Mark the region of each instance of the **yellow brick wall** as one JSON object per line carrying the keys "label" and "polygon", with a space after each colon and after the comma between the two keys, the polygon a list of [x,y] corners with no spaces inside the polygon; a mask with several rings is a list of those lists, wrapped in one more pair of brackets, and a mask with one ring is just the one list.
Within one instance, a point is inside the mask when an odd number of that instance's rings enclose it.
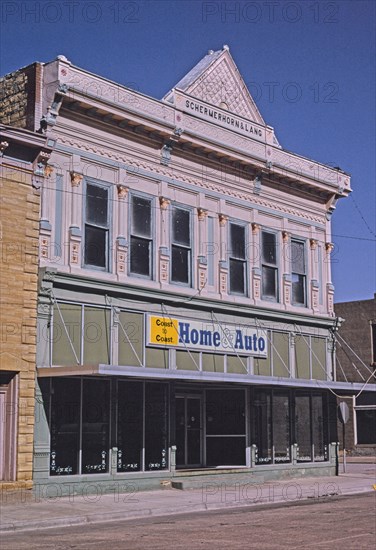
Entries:
{"label": "yellow brick wall", "polygon": [[[0,272],[0,318],[1,340],[0,370],[9,371],[19,371],[19,388],[16,481],[29,482],[32,478],[35,379],[36,375],[36,336],[38,257],[38,229],[40,197],[31,187],[31,174],[21,168],[19,171],[4,166],[0,174],[1,199],[0,212],[1,225],[0,246],[1,259]],[[7,488],[11,486],[8,481]]]}

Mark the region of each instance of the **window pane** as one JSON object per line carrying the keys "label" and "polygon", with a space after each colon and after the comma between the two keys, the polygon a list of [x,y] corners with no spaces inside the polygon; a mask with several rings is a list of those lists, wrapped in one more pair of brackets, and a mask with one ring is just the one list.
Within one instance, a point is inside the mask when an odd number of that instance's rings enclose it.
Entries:
{"label": "window pane", "polygon": [[305,274],[305,266],[304,247],[304,243],[291,240],[291,258],[292,272],[301,274]]}
{"label": "window pane", "polygon": [[276,265],[276,235],[274,234],[263,232],[262,235],[262,255],[263,261],[272,264]]}
{"label": "window pane", "polygon": [[147,276],[151,276],[150,262],[150,258],[151,242],[148,240],[136,237],[131,237],[130,258],[130,271],[134,273]]}
{"label": "window pane", "polygon": [[314,456],[314,461],[323,461],[327,460],[327,438],[324,419],[324,414],[323,399],[322,395],[313,395],[311,399],[312,399],[312,426],[313,434]]}
{"label": "window pane", "polygon": [[109,428],[110,394],[109,390],[110,382],[107,380],[92,380],[84,379],[83,384],[82,425],[82,473],[86,474],[103,473],[108,471],[109,433]]}
{"label": "window pane", "polygon": [[143,315],[141,314],[124,311],[120,311],[119,316],[118,341],[119,341],[118,356],[119,365],[134,366],[140,366],[143,360],[143,333],[144,329],[143,320]]}
{"label": "window pane", "polygon": [[85,264],[100,267],[106,267],[106,252],[107,230],[100,228],[87,225],[85,227]]}
{"label": "window pane", "polygon": [[271,428],[272,424],[271,415],[271,397],[270,392],[256,391],[255,393],[254,408],[254,414],[253,418],[254,424],[253,430],[254,436],[254,441],[258,449],[257,460],[257,464],[270,463],[272,459],[272,449]]}
{"label": "window pane", "polygon": [[206,433],[209,435],[236,435],[245,434],[245,394],[244,390],[206,390]]}
{"label": "window pane", "polygon": [[262,293],[263,297],[267,297],[276,298],[277,296],[277,292],[276,277],[277,271],[274,267],[263,266],[262,271]]}
{"label": "window pane", "polygon": [[151,237],[151,202],[150,200],[138,197],[132,197],[132,233],[139,236],[146,237]]}
{"label": "window pane", "polygon": [[231,249],[230,253],[233,258],[241,259],[245,259],[245,231],[244,227],[234,224],[230,224],[230,243]]}
{"label": "window pane", "polygon": [[51,413],[51,450],[50,475],[72,475],[78,473],[79,437],[80,407],[80,380],[65,378],[52,380]]}
{"label": "window pane", "polygon": [[230,259],[230,291],[235,293],[244,294],[245,292],[245,282],[244,271],[245,265],[243,261],[238,260]]}
{"label": "window pane", "polygon": [[310,462],[312,459],[311,434],[310,400],[308,396],[296,396],[295,403],[295,418],[296,440],[298,447],[298,462]]}
{"label": "window pane", "polygon": [[190,246],[190,211],[178,208],[174,208],[172,214],[172,239],[173,243],[188,246]]}
{"label": "window pane", "polygon": [[141,471],[143,424],[143,390],[142,383],[122,382],[118,382],[118,412],[117,443],[118,451],[117,472],[130,471]]}
{"label": "window pane", "polygon": [[155,383],[146,383],[145,392],[145,470],[160,470],[168,467],[168,413],[167,390],[167,385]]}
{"label": "window pane", "polygon": [[102,187],[89,184],[87,185],[86,208],[86,221],[90,223],[106,226],[107,225],[108,207],[108,190]]}
{"label": "window pane", "polygon": [[275,463],[284,462],[288,462],[291,460],[290,455],[290,406],[288,394],[273,394],[273,434],[274,456]]}
{"label": "window pane", "polygon": [[366,409],[364,410],[356,410],[357,434],[357,443],[360,444],[376,445],[376,409]]}
{"label": "window pane", "polygon": [[172,256],[171,277],[173,282],[189,283],[189,265],[190,251],[191,250],[175,246],[172,246]]}
{"label": "window pane", "polygon": [[292,302],[295,304],[305,304],[305,277],[304,275],[300,275],[293,273],[292,276]]}

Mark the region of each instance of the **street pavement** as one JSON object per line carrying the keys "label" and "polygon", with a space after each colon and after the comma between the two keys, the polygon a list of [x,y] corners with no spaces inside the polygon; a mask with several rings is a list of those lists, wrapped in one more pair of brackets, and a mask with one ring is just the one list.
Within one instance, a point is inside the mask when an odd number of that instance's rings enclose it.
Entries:
{"label": "street pavement", "polygon": [[[110,494],[100,494],[99,490],[94,494],[54,497],[50,494],[48,499],[44,492],[37,487],[34,496],[20,492],[17,495],[2,491],[0,534],[14,533],[68,526],[76,526],[174,515],[217,510],[224,510],[264,505],[274,505],[293,504],[309,500],[318,502],[334,496],[352,495],[376,491],[376,463],[347,463],[346,472],[334,477],[322,477],[291,479],[283,481],[270,481],[261,483],[237,484],[221,483],[220,476],[215,476],[215,481],[209,480],[199,488],[187,490],[165,489],[150,491],[137,491],[137,486],[133,483],[129,485],[128,492],[120,492],[126,489],[123,482],[118,492],[114,491]],[[344,469],[341,463],[340,472]]]}

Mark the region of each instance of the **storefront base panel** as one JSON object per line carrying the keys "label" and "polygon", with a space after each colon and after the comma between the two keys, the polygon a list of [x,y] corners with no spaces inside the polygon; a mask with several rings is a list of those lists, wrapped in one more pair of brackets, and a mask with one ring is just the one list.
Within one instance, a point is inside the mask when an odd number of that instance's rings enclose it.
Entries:
{"label": "storefront base panel", "polygon": [[130,502],[135,499],[138,492],[162,489],[201,489],[207,484],[225,484],[229,486],[235,485],[258,484],[271,481],[279,481],[309,477],[324,477],[335,476],[337,469],[335,464],[329,463],[313,464],[266,467],[257,467],[253,469],[236,470],[207,470],[204,474],[203,471],[167,472],[150,475],[151,474],[104,476],[94,479],[88,476],[76,478],[70,477],[38,478],[34,479],[33,493],[34,499],[54,499],[65,496],[80,496],[87,498],[88,502],[98,502],[102,494],[113,494],[116,500],[121,495]]}

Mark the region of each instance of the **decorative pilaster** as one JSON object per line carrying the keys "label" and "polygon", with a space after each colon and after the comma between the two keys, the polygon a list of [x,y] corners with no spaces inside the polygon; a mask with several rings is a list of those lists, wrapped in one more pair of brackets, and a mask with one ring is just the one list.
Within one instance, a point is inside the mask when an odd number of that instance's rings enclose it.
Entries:
{"label": "decorative pilaster", "polygon": [[261,299],[261,269],[258,267],[253,267],[252,272],[253,297],[256,301]]}
{"label": "decorative pilaster", "polygon": [[218,216],[220,228],[220,250],[219,273],[219,290],[221,294],[228,294],[228,275],[227,250],[226,227],[228,219],[228,215],[220,214]]}
{"label": "decorative pilaster", "polygon": [[331,266],[330,255],[334,248],[334,244],[330,242],[326,242],[325,245],[326,256],[327,276],[326,294],[327,302],[327,310],[330,316],[334,316],[334,286],[331,281]]}
{"label": "decorative pilaster", "polygon": [[70,265],[77,266],[81,265],[80,264],[82,233],[80,228],[81,224],[82,200],[82,190],[80,189],[83,176],[80,172],[72,171],[70,172],[71,190],[72,188],[71,225],[69,229],[69,259]]}
{"label": "decorative pilaster", "polygon": [[169,268],[170,258],[168,238],[169,233],[168,228],[168,208],[171,201],[167,198],[163,196],[159,196],[160,211],[161,215],[160,217],[161,221],[160,240],[161,245],[159,251],[159,279],[161,283],[167,283],[169,280]]}
{"label": "decorative pilaster", "polygon": [[128,196],[129,188],[122,184],[117,184],[118,210],[118,236],[116,240],[116,273],[119,275],[126,275],[126,268],[128,248],[128,243],[126,238],[128,218],[127,214],[128,210],[125,203]]}
{"label": "decorative pilaster", "polygon": [[291,275],[288,273],[284,273],[283,276],[283,303],[287,306],[291,305],[292,286],[292,282]]}

